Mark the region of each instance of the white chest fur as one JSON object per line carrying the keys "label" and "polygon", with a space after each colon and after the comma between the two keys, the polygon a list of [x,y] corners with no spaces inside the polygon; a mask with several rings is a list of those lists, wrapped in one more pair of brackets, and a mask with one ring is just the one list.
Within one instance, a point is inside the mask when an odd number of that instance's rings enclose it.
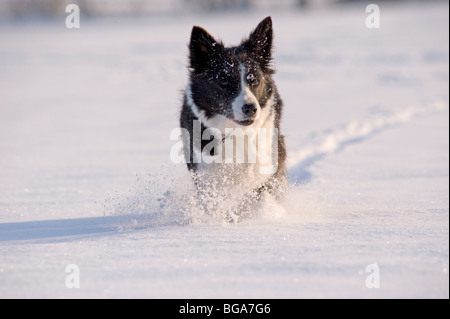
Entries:
{"label": "white chest fur", "polygon": [[[193,146],[194,160],[197,165],[197,185],[203,188],[213,189],[219,192],[228,192],[234,190],[242,192],[250,191],[262,185],[276,172],[278,165],[278,129],[274,127],[275,115],[272,97],[261,110],[260,115],[253,125],[248,127],[242,126],[222,115],[217,115],[206,118],[189,97],[188,102],[193,112],[208,130],[215,130],[220,137],[214,142],[210,142],[213,146],[204,148],[203,153],[199,144]],[[214,156],[210,156],[209,150],[214,147]],[[213,128],[209,125],[217,125]]]}

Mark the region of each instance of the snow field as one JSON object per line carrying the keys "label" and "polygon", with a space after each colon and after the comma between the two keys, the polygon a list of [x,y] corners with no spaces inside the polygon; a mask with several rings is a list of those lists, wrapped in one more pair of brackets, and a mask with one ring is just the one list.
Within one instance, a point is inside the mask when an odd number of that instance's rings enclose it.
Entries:
{"label": "snow field", "polygon": [[[448,298],[449,238],[448,123],[448,3],[381,4],[381,28],[373,31],[364,27],[365,11],[359,4],[320,11],[170,16],[134,19],[83,20],[80,30],[65,30],[64,21],[1,22],[0,32],[0,82],[0,298],[121,298]],[[186,82],[186,47],[192,25],[201,25],[231,45],[237,43],[268,13],[274,20],[276,80],[285,105],[282,132],[287,139],[291,188],[284,206],[267,205],[255,218],[235,224],[207,220],[191,207],[189,179],[184,166],[170,163],[170,131],[177,126],[182,90]],[[66,266],[74,263],[80,267],[80,289],[66,287]],[[376,264],[379,268],[380,288],[368,288],[366,266]]]}

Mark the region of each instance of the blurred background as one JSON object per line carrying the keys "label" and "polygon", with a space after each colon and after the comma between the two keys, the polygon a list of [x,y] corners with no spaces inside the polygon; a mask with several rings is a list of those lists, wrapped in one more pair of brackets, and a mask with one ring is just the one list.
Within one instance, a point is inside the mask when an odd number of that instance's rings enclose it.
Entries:
{"label": "blurred background", "polygon": [[[122,0],[118,1],[104,0],[0,0],[0,17],[7,17],[50,16],[65,14],[65,7],[69,4],[78,4],[82,13],[94,16],[119,15],[144,15],[168,13],[166,14],[203,11],[207,12],[212,11],[254,10],[256,9],[267,10],[291,10],[313,8],[320,8],[347,3],[362,2],[372,3],[375,1],[359,0],[280,0],[276,1],[266,0],[169,0],[165,1],[153,0]],[[383,1],[376,1],[376,3],[399,2],[428,2],[423,0],[387,0]]]}

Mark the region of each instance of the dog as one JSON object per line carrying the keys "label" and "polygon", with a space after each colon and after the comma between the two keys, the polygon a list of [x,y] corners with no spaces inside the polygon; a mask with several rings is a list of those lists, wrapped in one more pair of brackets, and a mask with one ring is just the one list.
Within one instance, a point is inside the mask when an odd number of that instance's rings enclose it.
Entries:
{"label": "dog", "polygon": [[275,72],[272,63],[273,39],[272,17],[267,17],[237,46],[227,47],[201,27],[194,26],[191,33],[188,64],[189,78],[184,94],[180,118],[180,127],[187,133],[183,135],[183,151],[187,165],[198,191],[198,198],[206,212],[233,221],[237,221],[246,216],[251,216],[255,207],[265,193],[282,201],[287,185],[285,161],[286,153],[284,138],[279,131],[283,104],[272,76]]}

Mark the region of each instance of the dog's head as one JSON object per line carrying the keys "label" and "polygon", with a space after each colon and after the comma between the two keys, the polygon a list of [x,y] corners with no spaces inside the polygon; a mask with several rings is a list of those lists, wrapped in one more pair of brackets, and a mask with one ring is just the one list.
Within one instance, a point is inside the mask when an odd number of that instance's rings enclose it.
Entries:
{"label": "dog's head", "polygon": [[190,84],[191,96],[194,102],[204,113],[208,118],[217,115],[222,115],[242,126],[249,126],[256,122],[261,116],[262,110],[266,105],[272,94],[273,84],[271,76],[274,72],[271,66],[273,34],[271,17],[266,17],[247,38],[237,47],[225,47],[222,42],[216,40],[204,28],[193,26],[189,48]]}

